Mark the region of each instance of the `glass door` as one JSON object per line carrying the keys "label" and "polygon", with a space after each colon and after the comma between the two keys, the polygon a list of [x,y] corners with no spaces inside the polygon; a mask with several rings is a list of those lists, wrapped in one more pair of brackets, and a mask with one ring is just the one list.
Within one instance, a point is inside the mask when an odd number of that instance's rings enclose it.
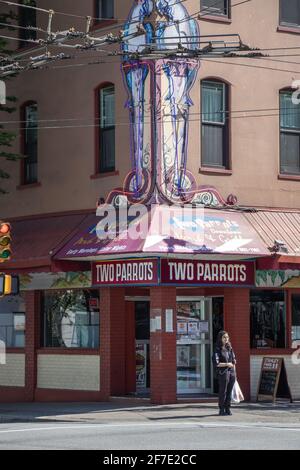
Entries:
{"label": "glass door", "polygon": [[212,345],[212,299],[204,297],[198,298],[187,298],[181,297],[177,299],[177,394],[212,393],[212,369],[211,365]]}

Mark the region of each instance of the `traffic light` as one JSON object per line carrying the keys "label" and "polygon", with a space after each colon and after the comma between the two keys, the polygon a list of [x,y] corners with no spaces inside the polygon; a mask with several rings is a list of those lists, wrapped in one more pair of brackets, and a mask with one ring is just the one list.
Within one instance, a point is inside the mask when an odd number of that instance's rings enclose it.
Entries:
{"label": "traffic light", "polygon": [[11,256],[11,227],[9,223],[4,222],[0,222],[0,262],[3,262],[9,260]]}
{"label": "traffic light", "polygon": [[2,273],[1,272],[0,277],[0,297],[7,295],[18,295],[19,293],[19,277],[16,275],[9,275]]}

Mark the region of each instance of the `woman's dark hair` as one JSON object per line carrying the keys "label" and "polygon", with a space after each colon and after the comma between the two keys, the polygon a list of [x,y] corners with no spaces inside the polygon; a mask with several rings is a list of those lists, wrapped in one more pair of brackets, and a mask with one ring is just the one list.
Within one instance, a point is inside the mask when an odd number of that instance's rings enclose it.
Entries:
{"label": "woman's dark hair", "polygon": [[[216,347],[221,348],[223,347],[223,344],[222,339],[224,335],[228,335],[229,338],[229,335],[227,331],[221,330],[218,334],[216,343]],[[229,340],[227,344],[226,343],[226,348],[229,350],[233,349]]]}

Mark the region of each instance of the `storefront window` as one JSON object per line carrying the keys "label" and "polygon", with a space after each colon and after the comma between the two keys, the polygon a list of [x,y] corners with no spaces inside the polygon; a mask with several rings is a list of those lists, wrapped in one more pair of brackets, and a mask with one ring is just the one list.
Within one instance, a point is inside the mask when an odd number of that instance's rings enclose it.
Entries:
{"label": "storefront window", "polygon": [[297,348],[300,344],[300,295],[292,295],[292,348]]}
{"label": "storefront window", "polygon": [[286,344],[286,319],[285,296],[284,291],[263,291],[255,290],[250,292],[251,320],[251,348],[285,348]]}
{"label": "storefront window", "polygon": [[43,347],[78,348],[99,348],[99,299],[98,292],[90,290],[65,290],[63,291],[45,291],[43,298]]}
{"label": "storefront window", "polygon": [[211,392],[211,353],[212,336],[211,307],[211,299],[207,298],[203,298],[198,300],[183,300],[177,302],[177,393],[181,394],[202,393]]}
{"label": "storefront window", "polygon": [[0,306],[0,340],[5,344],[6,348],[23,348],[25,345],[25,304],[23,299],[21,295],[19,296],[6,296],[1,299]]}

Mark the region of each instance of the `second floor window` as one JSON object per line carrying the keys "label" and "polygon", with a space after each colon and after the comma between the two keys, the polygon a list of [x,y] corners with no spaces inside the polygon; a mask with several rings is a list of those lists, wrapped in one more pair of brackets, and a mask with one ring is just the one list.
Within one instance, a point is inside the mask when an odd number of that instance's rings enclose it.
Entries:
{"label": "second floor window", "polygon": [[202,142],[202,159],[201,166],[208,167],[216,167],[228,169],[229,165],[229,149],[228,126],[228,98],[227,85],[223,82],[203,80],[201,88],[201,98],[202,132],[201,136]]}
{"label": "second floor window", "polygon": [[300,0],[280,0],[280,24],[290,26],[300,26]]}
{"label": "second floor window", "polygon": [[110,19],[114,18],[114,1],[112,0],[96,0],[96,17],[99,19]]}
{"label": "second floor window", "polygon": [[23,163],[23,184],[31,184],[37,182],[37,164],[38,142],[38,118],[37,103],[32,103],[27,105],[23,109],[24,113],[24,117],[23,152],[25,156]]}
{"label": "second floor window", "polygon": [[213,15],[224,16],[229,17],[230,1],[231,0],[201,0],[201,15]]}
{"label": "second floor window", "polygon": [[300,104],[293,104],[293,91],[285,90],[280,93],[280,142],[281,146],[280,157],[280,172],[284,174],[300,174]]}
{"label": "second floor window", "polygon": [[[20,47],[29,46],[27,40],[32,39],[36,39],[37,35],[35,30],[30,29],[30,27],[37,27],[36,14],[36,10],[20,6],[18,15],[19,17],[19,24],[23,29],[19,30]],[[36,7],[36,0],[22,0],[20,3],[21,5],[28,6]]]}
{"label": "second floor window", "polygon": [[99,95],[100,121],[99,138],[99,145],[100,149],[99,156],[99,167],[98,171],[101,173],[115,171],[115,89],[113,84],[100,88]]}

